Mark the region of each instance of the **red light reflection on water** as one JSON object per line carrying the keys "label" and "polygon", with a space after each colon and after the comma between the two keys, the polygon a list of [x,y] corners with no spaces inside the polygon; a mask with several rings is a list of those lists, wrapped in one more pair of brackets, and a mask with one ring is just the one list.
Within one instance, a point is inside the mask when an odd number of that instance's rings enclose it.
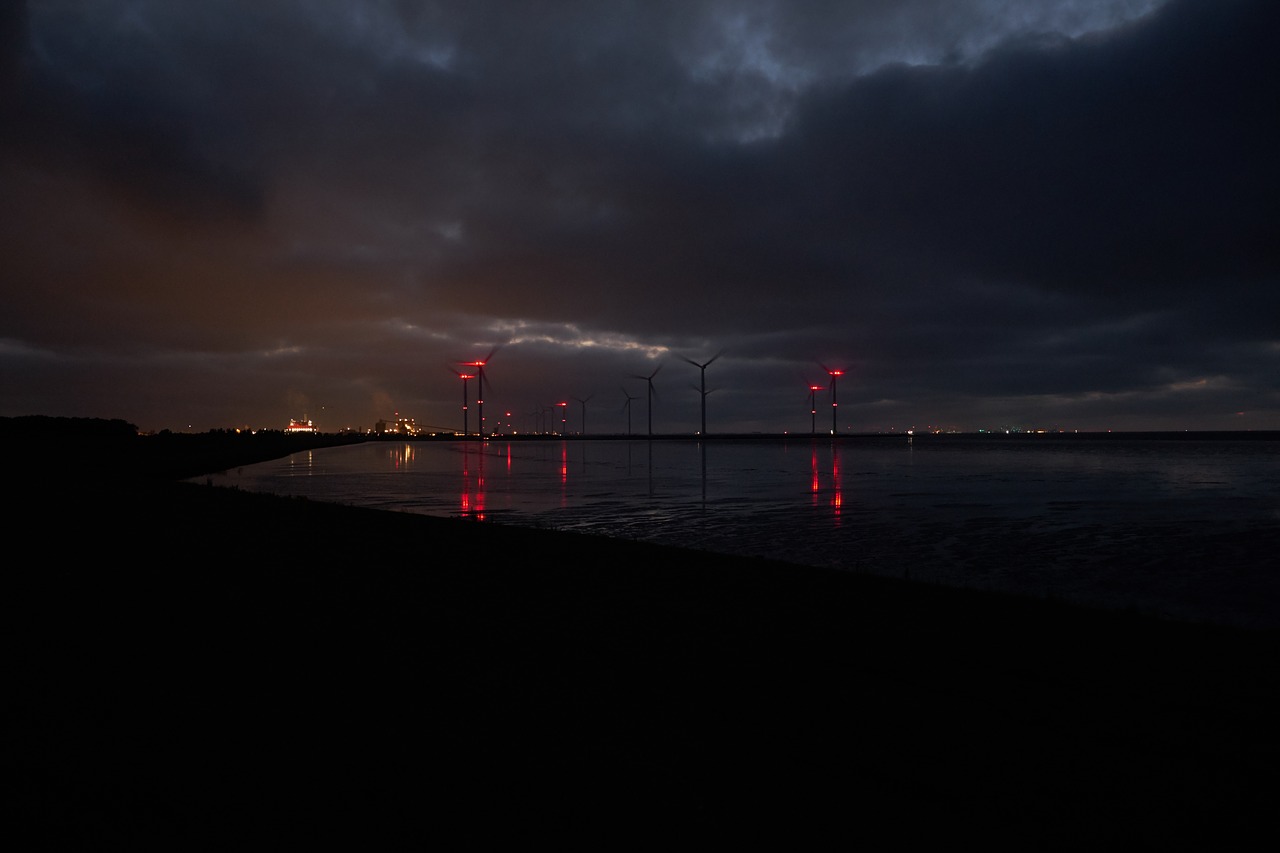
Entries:
{"label": "red light reflection on water", "polygon": [[463,514],[482,521],[485,517],[485,494],[484,455],[482,449],[475,449],[473,461],[473,446],[467,441],[463,454],[462,489],[460,499],[460,508]]}
{"label": "red light reflection on water", "polygon": [[811,480],[812,506],[818,507],[824,494],[829,495],[829,502],[833,515],[838,523],[841,513],[843,496],[838,452],[836,448],[832,445],[830,464],[830,491],[824,491],[823,480],[825,472],[823,462],[816,443],[811,452]]}
{"label": "red light reflection on water", "polygon": [[838,450],[833,444],[831,465],[832,473],[832,505],[834,514],[838,520],[841,512],[842,500],[842,493],[840,469]]}
{"label": "red light reflection on water", "polygon": [[560,470],[561,492],[561,508],[566,508],[568,499],[566,491],[568,476],[567,442],[561,442],[561,457]]}

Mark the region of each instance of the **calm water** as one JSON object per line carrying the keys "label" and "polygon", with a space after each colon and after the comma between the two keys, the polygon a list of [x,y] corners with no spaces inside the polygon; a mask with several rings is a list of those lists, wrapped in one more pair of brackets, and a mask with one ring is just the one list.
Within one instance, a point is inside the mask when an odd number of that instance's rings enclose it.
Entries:
{"label": "calm water", "polygon": [[1064,439],[1027,436],[988,439],[924,436],[859,440],[657,441],[633,440],[378,442],[308,452],[202,479],[217,485],[413,513],[587,532],[970,587],[990,588],[1253,626],[1280,628],[1280,442],[1267,440]]}

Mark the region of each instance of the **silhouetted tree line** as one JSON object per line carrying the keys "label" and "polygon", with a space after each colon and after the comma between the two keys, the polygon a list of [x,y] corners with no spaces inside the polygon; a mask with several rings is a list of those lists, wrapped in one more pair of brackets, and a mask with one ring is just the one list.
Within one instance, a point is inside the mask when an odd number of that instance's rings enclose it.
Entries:
{"label": "silhouetted tree line", "polygon": [[153,435],[140,435],[136,426],[120,419],[26,416],[0,418],[0,437],[5,439],[13,455],[10,473],[33,481],[66,476],[158,480],[183,479],[282,457],[298,451],[365,441],[362,435],[307,434],[278,431],[238,432],[234,430],[214,430],[204,433],[176,433],[166,430]]}
{"label": "silhouetted tree line", "polygon": [[137,426],[121,419],[39,416],[21,416],[17,417],[0,417],[0,435],[6,438],[41,437],[69,437],[91,440],[122,440],[137,437],[138,430]]}

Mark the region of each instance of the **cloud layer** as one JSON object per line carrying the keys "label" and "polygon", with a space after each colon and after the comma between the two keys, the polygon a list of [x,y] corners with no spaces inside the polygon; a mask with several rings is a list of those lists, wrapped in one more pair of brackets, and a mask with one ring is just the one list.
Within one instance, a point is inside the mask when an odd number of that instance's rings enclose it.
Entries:
{"label": "cloud layer", "polygon": [[531,429],[535,412],[558,401],[589,398],[592,431],[626,429],[625,401],[656,368],[655,431],[694,431],[700,424],[699,364],[724,352],[707,371],[708,430],[809,430],[808,386],[838,367],[841,430],[1028,427],[1080,429],[1280,429],[1277,171],[1277,5],[1264,1],[1035,2],[299,3],[31,2],[4,11],[0,181],[8,204],[0,232],[7,264],[0,299],[0,413],[122,417],[147,428],[277,427],[306,414],[323,428],[366,427],[397,414],[460,429],[462,388],[452,368],[493,351],[485,413]]}

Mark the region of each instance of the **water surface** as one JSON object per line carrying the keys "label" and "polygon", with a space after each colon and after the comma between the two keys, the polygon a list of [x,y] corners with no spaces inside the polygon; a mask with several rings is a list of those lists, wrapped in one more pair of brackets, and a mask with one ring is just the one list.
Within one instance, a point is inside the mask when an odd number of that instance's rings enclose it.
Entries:
{"label": "water surface", "polygon": [[1030,436],[966,440],[925,436],[855,440],[595,440],[383,441],[311,451],[201,479],[245,489],[390,510],[593,533],[962,586],[998,589],[1116,607],[1132,607],[1176,617],[1280,628],[1280,580],[1272,566],[1280,538],[1280,443],[1269,441],[1193,440],[1064,440]]}

